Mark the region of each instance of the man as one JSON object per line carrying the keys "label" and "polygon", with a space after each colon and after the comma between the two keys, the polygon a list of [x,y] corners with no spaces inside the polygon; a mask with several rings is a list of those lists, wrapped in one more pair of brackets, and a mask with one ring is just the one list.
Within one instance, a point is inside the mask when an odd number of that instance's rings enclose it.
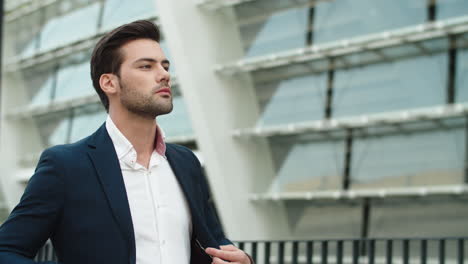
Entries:
{"label": "man", "polygon": [[109,115],[106,122],[94,134],[74,144],[55,146],[44,151],[23,195],[20,202],[0,229],[0,264],[31,264],[35,255],[46,240],[50,238],[60,262],[67,264],[140,264],[237,263],[248,264],[252,261],[244,252],[236,248],[224,235],[208,203],[209,196],[206,183],[203,178],[199,161],[188,148],[172,144],[165,144],[163,134],[156,122],[156,117],[172,111],[172,100],[169,70],[170,64],[159,45],[160,35],[158,28],[152,22],[139,20],[122,26],[105,35],[96,45],[91,60],[91,75],[93,85]]}

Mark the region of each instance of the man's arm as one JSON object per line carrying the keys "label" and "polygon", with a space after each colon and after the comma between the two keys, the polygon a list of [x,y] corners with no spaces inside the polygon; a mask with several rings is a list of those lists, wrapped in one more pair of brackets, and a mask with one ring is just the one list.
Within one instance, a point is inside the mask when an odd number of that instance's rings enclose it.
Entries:
{"label": "man's arm", "polygon": [[[64,172],[57,164],[57,160],[52,149],[48,149],[42,154],[35,172],[31,178],[21,199],[19,204],[15,207],[9,217],[0,228],[0,264],[29,264],[38,263],[33,261],[33,259],[38,251],[53,232],[62,210],[64,199],[65,185],[60,175]],[[39,262],[44,264],[53,262]]]}
{"label": "man's arm", "polygon": [[254,264],[253,259],[247,254],[243,251],[234,246],[232,242],[226,238],[224,233],[218,220],[214,213],[214,209],[209,202],[211,198],[206,177],[204,177],[199,160],[195,157],[200,174],[200,178],[202,193],[204,197],[204,201],[203,208],[206,219],[206,223],[208,227],[211,231],[217,241],[221,245],[220,249],[210,248],[206,248],[206,253],[214,257],[212,262],[221,264],[230,262],[244,264]]}

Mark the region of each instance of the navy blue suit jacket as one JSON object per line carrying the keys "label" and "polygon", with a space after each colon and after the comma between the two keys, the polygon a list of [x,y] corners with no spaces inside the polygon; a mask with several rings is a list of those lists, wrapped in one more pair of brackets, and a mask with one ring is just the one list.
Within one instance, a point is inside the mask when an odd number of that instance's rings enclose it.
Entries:
{"label": "navy blue suit jacket", "polygon": [[[74,144],[56,146],[45,150],[42,154],[34,174],[31,178],[19,204],[15,207],[8,219],[0,228],[0,264],[35,264],[32,259],[47,239],[51,239],[60,263],[71,264],[135,264],[135,241],[132,221],[124,183],[115,149],[104,124],[94,134]],[[200,248],[213,247],[231,243],[225,236],[208,202],[209,196],[207,186],[198,160],[190,150],[179,145],[167,144],[166,156],[183,191],[190,208],[192,219],[192,242],[191,263],[211,263],[211,258]]]}

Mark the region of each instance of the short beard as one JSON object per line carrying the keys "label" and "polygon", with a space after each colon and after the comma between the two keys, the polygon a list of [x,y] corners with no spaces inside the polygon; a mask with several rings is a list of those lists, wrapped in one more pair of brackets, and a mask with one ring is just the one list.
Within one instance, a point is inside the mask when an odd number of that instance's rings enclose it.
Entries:
{"label": "short beard", "polygon": [[172,96],[170,98],[170,102],[157,102],[154,97],[155,92],[162,87],[168,86],[166,82],[152,89],[150,93],[146,95],[147,94],[140,93],[134,89],[128,88],[130,87],[120,80],[121,91],[121,95],[120,99],[121,103],[128,111],[146,119],[154,119],[158,116],[170,113],[173,109]]}

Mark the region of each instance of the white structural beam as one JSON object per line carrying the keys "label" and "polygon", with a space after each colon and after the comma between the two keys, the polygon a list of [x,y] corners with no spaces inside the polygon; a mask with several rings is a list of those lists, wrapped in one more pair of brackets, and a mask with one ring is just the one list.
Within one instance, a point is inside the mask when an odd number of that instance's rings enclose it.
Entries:
{"label": "white structural beam", "polygon": [[255,0],[196,0],[196,3],[200,8],[213,11],[218,9],[220,8],[233,6],[238,5],[244,3],[257,1]]}
{"label": "white structural beam", "polygon": [[[220,9],[248,3],[263,2],[261,3],[269,5],[268,1],[250,0],[196,0],[198,6],[204,10],[213,11],[217,11]],[[275,11],[279,11],[287,9],[308,6],[313,6],[319,2],[330,1],[335,1],[333,0],[310,0],[306,1],[300,1],[302,2],[294,1],[284,1],[280,7],[273,10]],[[265,14],[271,14],[271,10]],[[243,23],[243,21],[238,21],[239,23]],[[264,15],[263,13],[260,17]]]}
{"label": "white structural beam", "polygon": [[389,126],[398,126],[403,124],[421,121],[435,121],[455,117],[465,116],[468,115],[468,103],[455,104],[416,109],[401,111],[391,112],[369,115],[336,119],[311,121],[308,122],[294,123],[283,125],[267,127],[259,127],[233,130],[233,137],[263,137],[276,136],[293,135],[305,133],[315,133],[336,131],[348,129],[363,128],[382,125]]}
{"label": "white structural beam", "polygon": [[[30,56],[25,57],[17,56],[11,58],[7,60],[5,68],[6,72],[15,72],[19,70],[40,64],[60,59],[61,58],[66,57],[79,52],[93,48],[101,36],[109,31],[105,30],[93,35],[56,48],[36,53]],[[158,18],[153,16],[153,17],[146,18],[158,24]]]}
{"label": "white structural beam", "polygon": [[316,201],[337,200],[335,201],[346,199],[351,200],[367,198],[380,198],[403,197],[421,197],[437,195],[461,195],[468,194],[468,185],[447,185],[443,186],[410,187],[392,188],[381,188],[379,189],[375,188],[367,190],[341,190],[298,192],[277,192],[252,194],[248,197],[252,201],[276,201],[297,200]]}
{"label": "white structural beam", "polygon": [[332,42],[321,45],[316,45],[258,57],[242,59],[232,63],[224,64],[220,64],[215,67],[216,72],[229,75],[237,73],[246,72],[277,67],[297,63],[309,62],[331,57],[337,57],[365,51],[375,51],[394,46],[406,44],[413,44],[417,46],[423,41],[468,32],[468,16],[464,16],[442,21],[430,22],[419,25],[381,33]]}
{"label": "white structural beam", "polygon": [[235,128],[252,126],[260,115],[255,96],[255,89],[251,80],[244,78],[221,78],[210,68],[215,64],[231,61],[242,54],[242,45],[234,15],[228,8],[222,12],[206,12],[195,5],[193,0],[178,0],[176,1],[158,1],[160,20],[163,27],[167,44],[173,58],[177,63],[177,75],[186,103],[187,109],[193,123],[199,149],[203,154],[207,175],[223,226],[229,238],[233,240],[246,239],[271,239],[289,237],[290,233],[285,208],[280,206],[259,208],[248,200],[249,193],[266,191],[274,173],[274,167],[267,140],[259,140],[252,144],[245,144],[234,139],[229,133]]}

